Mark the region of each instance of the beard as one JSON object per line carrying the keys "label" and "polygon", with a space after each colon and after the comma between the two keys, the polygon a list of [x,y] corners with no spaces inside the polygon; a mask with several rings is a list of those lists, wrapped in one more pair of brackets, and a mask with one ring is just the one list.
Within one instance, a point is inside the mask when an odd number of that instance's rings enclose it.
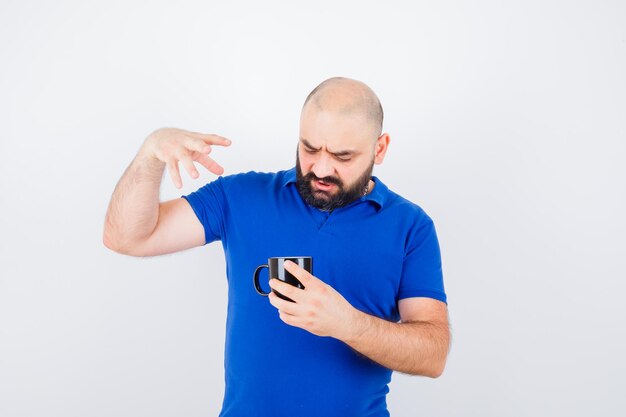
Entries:
{"label": "beard", "polygon": [[[346,188],[340,179],[333,177],[317,178],[313,172],[303,175],[299,160],[299,151],[297,151],[296,166],[296,180],[297,188],[302,198],[309,204],[323,211],[332,212],[334,209],[342,207],[350,203],[363,196],[363,191],[370,180],[372,175],[374,163],[373,158],[368,168],[358,178],[351,187]],[[319,180],[329,184],[335,184],[337,189],[334,194],[324,190],[314,190],[312,183],[315,180]]]}

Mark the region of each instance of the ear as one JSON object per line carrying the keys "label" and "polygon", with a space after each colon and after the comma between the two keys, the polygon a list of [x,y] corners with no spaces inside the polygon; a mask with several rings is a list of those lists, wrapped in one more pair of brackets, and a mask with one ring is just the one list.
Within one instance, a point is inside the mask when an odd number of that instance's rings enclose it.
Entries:
{"label": "ear", "polygon": [[382,133],[376,141],[375,147],[374,164],[380,164],[383,162],[390,140],[390,136],[386,133]]}

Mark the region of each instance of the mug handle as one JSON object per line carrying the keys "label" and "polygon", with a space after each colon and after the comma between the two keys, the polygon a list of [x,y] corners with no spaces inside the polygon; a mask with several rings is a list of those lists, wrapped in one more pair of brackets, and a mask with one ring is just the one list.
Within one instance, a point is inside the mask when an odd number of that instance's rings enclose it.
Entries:
{"label": "mug handle", "polygon": [[262,268],[268,268],[269,270],[269,266],[266,264],[264,264],[257,267],[254,273],[253,280],[255,288],[258,294],[262,295],[263,296],[267,296],[270,294],[263,292],[263,291],[260,286],[259,281],[259,274]]}

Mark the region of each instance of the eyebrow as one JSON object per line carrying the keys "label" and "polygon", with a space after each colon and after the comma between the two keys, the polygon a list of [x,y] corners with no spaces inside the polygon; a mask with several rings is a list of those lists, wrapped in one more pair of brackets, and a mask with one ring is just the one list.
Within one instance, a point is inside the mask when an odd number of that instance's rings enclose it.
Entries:
{"label": "eyebrow", "polygon": [[[353,150],[342,150],[344,151],[332,152],[328,152],[330,153],[337,156],[345,156],[354,155],[358,154],[358,152]],[[315,151],[318,151],[322,148],[316,148],[309,142],[305,139],[301,137],[300,139],[303,144],[308,148]]]}

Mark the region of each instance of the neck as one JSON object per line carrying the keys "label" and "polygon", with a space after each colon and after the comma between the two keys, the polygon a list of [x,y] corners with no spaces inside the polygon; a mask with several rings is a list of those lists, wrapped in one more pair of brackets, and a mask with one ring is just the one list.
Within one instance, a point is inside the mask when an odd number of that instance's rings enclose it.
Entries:
{"label": "neck", "polygon": [[368,195],[373,189],[375,185],[375,183],[374,181],[370,179],[368,183],[364,192],[363,196]]}

